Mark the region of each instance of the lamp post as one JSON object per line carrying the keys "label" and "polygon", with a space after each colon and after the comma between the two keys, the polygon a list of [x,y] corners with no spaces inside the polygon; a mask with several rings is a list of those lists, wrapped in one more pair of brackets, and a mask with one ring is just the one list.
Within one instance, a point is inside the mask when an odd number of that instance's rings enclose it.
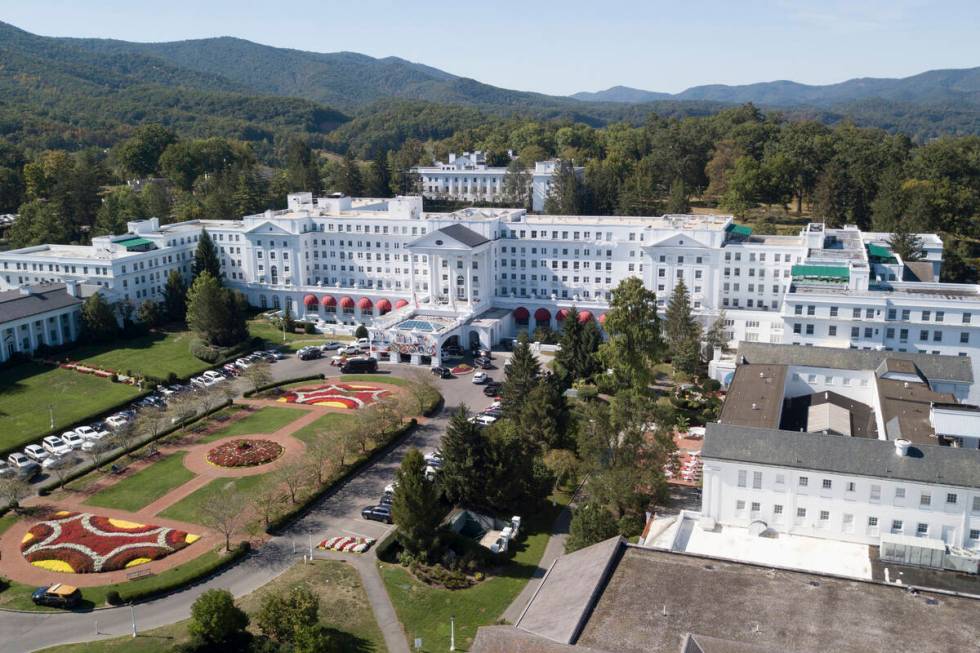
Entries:
{"label": "lamp post", "polygon": [[450,622],[451,629],[450,638],[450,651],[453,652],[455,651],[455,622],[454,615],[451,615]]}
{"label": "lamp post", "polygon": [[50,429],[54,430],[55,426],[55,422],[53,410],[53,406],[49,404],[48,409],[49,407]]}

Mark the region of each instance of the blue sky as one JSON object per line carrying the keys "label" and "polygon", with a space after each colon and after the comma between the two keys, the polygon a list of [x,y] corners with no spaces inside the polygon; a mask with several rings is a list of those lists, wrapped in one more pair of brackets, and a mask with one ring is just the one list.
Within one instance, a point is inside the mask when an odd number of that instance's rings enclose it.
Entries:
{"label": "blue sky", "polygon": [[0,19],[42,35],[100,37],[140,41],[163,41],[229,35],[277,46],[325,52],[348,50],[376,56],[399,56],[502,87],[559,94],[624,85],[670,93],[705,83],[737,84],[784,79],[819,85],[864,76],[898,77],[938,68],[980,66],[980,0],[825,0],[821,1],[751,0],[665,2],[660,0],[563,0],[493,0],[484,3],[405,0],[291,1],[215,0],[144,2],[137,0],[0,0]]}

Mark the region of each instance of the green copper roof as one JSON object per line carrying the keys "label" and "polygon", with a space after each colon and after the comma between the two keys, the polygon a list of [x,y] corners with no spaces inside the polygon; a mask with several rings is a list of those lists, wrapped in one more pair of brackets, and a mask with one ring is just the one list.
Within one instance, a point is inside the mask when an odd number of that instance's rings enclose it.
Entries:
{"label": "green copper roof", "polygon": [[733,223],[729,229],[730,233],[740,236],[747,237],[751,236],[752,232],[752,228],[748,226],[738,225]]}
{"label": "green copper roof", "polygon": [[866,245],[868,257],[883,263],[897,263],[897,259],[891,251],[886,247],[872,243]]}
{"label": "green copper roof", "polygon": [[121,245],[128,250],[134,249],[142,247],[154,246],[153,241],[140,237],[135,237],[116,242],[116,244]]}
{"label": "green copper roof", "polygon": [[798,265],[792,266],[791,273],[794,278],[804,278],[837,282],[847,282],[849,279],[849,271],[848,267],[838,266]]}

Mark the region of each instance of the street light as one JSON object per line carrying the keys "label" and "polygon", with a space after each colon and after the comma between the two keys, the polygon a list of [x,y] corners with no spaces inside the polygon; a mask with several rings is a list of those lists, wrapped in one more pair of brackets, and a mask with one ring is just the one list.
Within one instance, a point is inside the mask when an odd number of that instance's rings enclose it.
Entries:
{"label": "street light", "polygon": [[450,642],[450,651],[453,652],[455,651],[455,630],[454,621],[455,623],[454,615],[451,615],[450,622],[451,629]]}

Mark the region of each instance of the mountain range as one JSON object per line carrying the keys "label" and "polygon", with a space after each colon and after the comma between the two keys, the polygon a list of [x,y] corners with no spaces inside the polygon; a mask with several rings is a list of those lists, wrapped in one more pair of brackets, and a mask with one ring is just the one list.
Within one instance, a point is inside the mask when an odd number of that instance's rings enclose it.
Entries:
{"label": "mountain range", "polygon": [[[827,86],[809,86],[787,81],[737,86],[700,86],[672,95],[622,87],[565,97],[501,88],[396,57],[376,58],[352,52],[322,53],[268,46],[232,37],[157,43],[38,36],[0,21],[0,135],[37,149],[111,144],[145,121],[159,122],[189,136],[223,135],[265,144],[290,134],[305,134],[316,143],[341,149],[354,142],[364,152],[376,146],[395,147],[406,138],[441,138],[497,117],[519,115],[537,119],[559,118],[599,126],[619,121],[641,124],[651,112],[671,116],[706,115],[747,101],[797,117],[811,118],[831,123],[850,118],[854,123],[905,132],[921,140],[944,134],[980,133],[980,68],[929,72],[903,79],[858,79]],[[363,131],[384,132],[383,141],[368,144],[358,138]]]}

